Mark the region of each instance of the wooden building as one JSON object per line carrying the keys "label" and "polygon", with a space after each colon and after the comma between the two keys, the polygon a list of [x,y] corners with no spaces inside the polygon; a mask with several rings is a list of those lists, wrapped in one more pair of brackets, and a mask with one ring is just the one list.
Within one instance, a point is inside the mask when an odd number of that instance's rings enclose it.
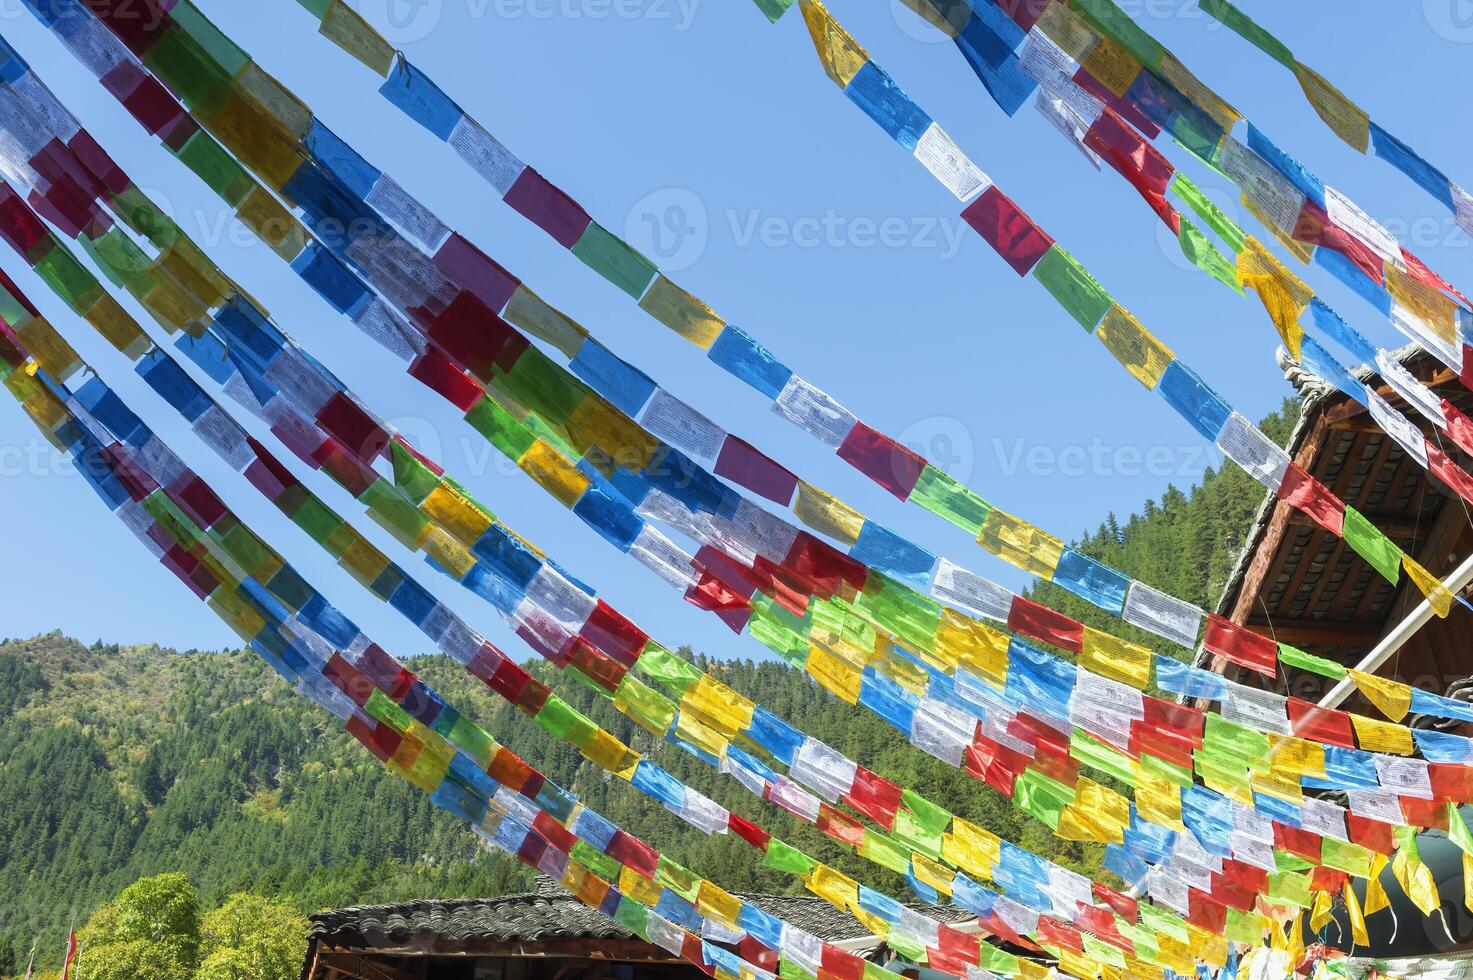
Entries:
{"label": "wooden building", "polygon": [[[1274,638],[1351,667],[1357,663],[1424,598],[1406,577],[1394,587],[1341,540],[1269,493],[1264,501],[1218,609],[1220,614]],[[1430,571],[1445,579],[1473,550],[1473,508],[1432,477],[1373,422],[1364,406],[1291,364],[1286,374],[1302,395],[1302,413],[1287,450],[1291,458],[1380,528]],[[1473,673],[1468,613],[1464,610],[1428,624],[1377,673],[1441,694]],[[1426,354],[1405,349],[1397,354],[1408,370],[1465,413],[1473,413],[1473,394],[1447,369]],[[1358,375],[1430,434],[1453,459],[1473,473],[1473,462],[1368,370]],[[1288,680],[1281,692],[1316,702],[1327,690],[1325,678],[1285,667]],[[1228,676],[1245,684],[1256,682],[1229,664]],[[1364,702],[1351,702],[1353,711],[1369,708]]]}
{"label": "wooden building", "polygon": [[[538,892],[487,899],[412,902],[400,905],[350,908],[314,914],[302,980],[708,980],[705,974],[681,958],[643,940],[547,880],[539,879]],[[815,897],[741,895],[763,910],[853,953],[878,961],[889,954],[884,944],[856,920]],[[932,916],[951,923],[974,917],[961,908],[916,905]]]}
{"label": "wooden building", "polygon": [[[1393,586],[1338,538],[1268,493],[1218,607],[1219,614],[1272,637],[1347,666],[1355,666],[1424,599],[1422,593],[1404,575],[1399,586]],[[1473,551],[1473,507],[1432,477],[1372,421],[1366,407],[1290,363],[1285,374],[1302,395],[1301,417],[1286,449],[1292,459],[1376,525],[1429,570],[1445,580]],[[1412,905],[1388,869],[1381,878],[1393,907],[1367,918],[1372,949],[1353,949],[1344,908],[1337,907],[1334,922],[1318,935],[1306,932],[1306,942],[1323,941],[1355,955],[1353,976],[1390,959],[1396,975],[1473,976],[1473,915],[1464,904],[1460,853],[1440,831],[1419,834],[1421,854],[1438,884],[1442,909],[1428,918]],[[1373,673],[1437,693],[1473,701],[1473,613],[1456,605],[1447,620],[1433,618]],[[1465,414],[1473,414],[1473,395],[1452,372],[1424,353],[1405,348],[1397,353],[1399,363]],[[1368,369],[1357,375],[1413,420],[1454,460],[1473,473],[1473,462]],[[1317,703],[1333,682],[1281,664],[1276,692]],[[1230,664],[1218,666],[1230,679],[1263,687],[1263,677]],[[1407,723],[1473,734],[1473,726],[1412,716]],[[1356,693],[1340,707],[1377,718],[1382,714]]]}

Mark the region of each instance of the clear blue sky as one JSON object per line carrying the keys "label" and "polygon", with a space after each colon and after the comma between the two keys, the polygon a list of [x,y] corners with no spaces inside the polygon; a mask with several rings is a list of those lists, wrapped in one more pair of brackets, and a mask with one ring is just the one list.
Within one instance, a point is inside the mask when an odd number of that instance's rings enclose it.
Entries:
{"label": "clear blue sky", "polygon": [[[872,424],[920,444],[995,503],[1068,537],[1197,477],[1215,458],[1157,396],[1145,393],[1030,280],[1020,280],[957,220],[958,205],[822,76],[797,11],[771,27],[747,0],[362,0],[360,10],[508,146],[578,198],[593,215],[680,271],[674,276]],[[1014,587],[1022,577],[925,512],[902,506],[769,413],[761,398],[711,365],[505,206],[444,147],[380,100],[370,74],[318,36],[295,0],[198,0],[200,7],[368,156],[525,280],[679,395],[801,473],[929,547]],[[991,176],[1240,410],[1257,419],[1290,393],[1271,357],[1277,342],[1260,308],[1187,269],[1143,203],[1114,172],[1095,173],[1030,107],[1004,118],[955,51],[894,0],[832,0],[835,15]],[[284,326],[386,414],[439,454],[499,514],[663,639],[726,656],[759,654],[758,644],[735,637],[601,540],[490,454],[461,422],[231,224],[204,186],[157,147],[18,4],[5,5],[0,29],[99,139]],[[0,567],[0,637],[60,628],[81,638],[205,648],[235,645],[234,636],[141,550],[8,401],[0,406],[0,491],[8,551]],[[1396,134],[1468,183],[1466,93],[1473,89],[1473,5],[1461,0],[1349,5],[1323,0],[1284,5],[1245,0],[1244,7]],[[1289,73],[1197,12],[1194,0],[1141,0],[1128,6],[1195,71],[1322,177],[1349,193],[1455,282],[1468,286],[1470,243],[1436,202],[1385,165],[1342,146],[1312,114]],[[426,640],[372,600],[173,422],[166,408],[24,269],[18,279],[86,357],[317,585],[399,655],[425,650]],[[1377,342],[1395,346],[1399,338],[1316,268],[1308,280]],[[487,606],[425,569],[426,584],[494,638],[506,637]],[[1186,171],[1235,214],[1224,180],[1189,164]],[[314,484],[337,509],[361,517],[344,494],[314,474]]]}

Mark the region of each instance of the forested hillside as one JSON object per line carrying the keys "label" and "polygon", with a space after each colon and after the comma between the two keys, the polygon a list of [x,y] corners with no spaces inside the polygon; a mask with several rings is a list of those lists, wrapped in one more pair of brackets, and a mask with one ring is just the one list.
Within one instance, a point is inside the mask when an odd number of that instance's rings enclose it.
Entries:
{"label": "forested hillside", "polygon": [[[141,875],[187,872],[209,908],[236,890],[281,897],[301,910],[437,896],[491,895],[528,886],[520,865],[476,852],[470,834],[383,768],[250,655],[92,645],[54,634],[0,644],[0,976],[19,973],[33,940],[56,952],[74,911],[81,918]],[[1085,847],[1056,841],[1037,823],[1025,821],[994,792],[909,747],[867,712],[834,709],[833,699],[778,661],[711,663],[726,682],[868,765],[995,831],[1074,867],[1088,867],[1096,856]],[[1206,605],[1216,601],[1263,491],[1234,468],[1210,474],[1189,494],[1173,489],[1121,523],[1112,517],[1078,543],[1084,550],[1167,591]],[[586,803],[733,890],[792,891],[791,879],[755,869],[751,851],[737,840],[702,837],[548,736],[444,658],[414,662],[431,683],[527,760],[576,791]],[[588,689],[559,678],[554,687],[574,705],[702,791],[856,877],[898,894],[905,888],[894,876],[840,853],[812,829],[732,788],[703,764],[653,740]],[[1107,618],[1059,590],[1045,586],[1048,600],[1097,625]],[[1276,414],[1265,426],[1271,436],[1286,438],[1293,418]]]}

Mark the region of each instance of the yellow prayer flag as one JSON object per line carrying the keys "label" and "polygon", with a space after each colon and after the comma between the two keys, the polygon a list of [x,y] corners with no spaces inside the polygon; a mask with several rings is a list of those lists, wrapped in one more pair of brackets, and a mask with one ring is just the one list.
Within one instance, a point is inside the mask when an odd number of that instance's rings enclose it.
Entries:
{"label": "yellow prayer flag", "polygon": [[1449,344],[1455,344],[1458,338],[1457,315],[1457,306],[1454,300],[1435,286],[1414,277],[1408,269],[1391,263],[1385,263],[1384,270],[1386,288],[1395,301],[1424,323],[1428,330]]}
{"label": "yellow prayer flag", "polygon": [[1153,654],[1150,649],[1124,640],[1086,625],[1084,631],[1082,647],[1078,657],[1079,665],[1090,671],[1126,684],[1138,690],[1144,690],[1150,682]]}
{"label": "yellow prayer flag", "polygon": [[1193,104],[1205,112],[1226,131],[1231,130],[1241,114],[1194,75],[1170,51],[1163,51],[1158,73]]}
{"label": "yellow prayer flag", "polygon": [[589,459],[610,477],[614,469],[620,467],[636,471],[644,469],[650,462],[659,446],[659,441],[601,396],[591,395],[583,400],[567,419],[565,428],[569,440],[580,452],[588,454],[590,447],[597,447],[605,455],[591,454]]}
{"label": "yellow prayer flag", "polygon": [[1141,73],[1142,66],[1128,49],[1108,36],[1102,36],[1098,43],[1094,45],[1082,66],[1104,86],[1116,95],[1123,97]]}
{"label": "yellow prayer flag", "polygon": [[[1270,734],[1272,768],[1286,772],[1295,776],[1309,776],[1320,778],[1325,777],[1324,748],[1323,744],[1291,736],[1280,736]],[[1295,797],[1302,795],[1296,792]]]}
{"label": "yellow prayer flag", "polygon": [[816,863],[807,876],[805,882],[810,891],[829,902],[842,911],[858,904],[857,881],[822,863]]}
{"label": "yellow prayer flag", "polygon": [[1262,225],[1270,229],[1277,241],[1299,260],[1303,264],[1308,264],[1316,247],[1309,243],[1298,241],[1292,238],[1293,228],[1281,229],[1266,209],[1245,191],[1240,197],[1240,204]]}
{"label": "yellow prayer flag", "polygon": [[619,890],[639,903],[652,906],[658,902],[664,889],[626,866],[621,869],[619,880]]}
{"label": "yellow prayer flag", "polygon": [[1148,775],[1143,772],[1136,772],[1135,802],[1142,820],[1181,832],[1185,829],[1181,817],[1181,787],[1167,780]]}
{"label": "yellow prayer flag", "polygon": [[1351,719],[1356,735],[1358,747],[1369,752],[1408,755],[1414,752],[1414,743],[1411,731],[1407,726],[1370,718],[1359,714],[1351,714]]}
{"label": "yellow prayer flag", "polygon": [[857,704],[862,678],[860,670],[819,645],[813,644],[810,649],[805,669],[821,686],[849,704]]}
{"label": "yellow prayer flag", "polygon": [[1363,910],[1364,915],[1369,916],[1389,906],[1389,898],[1381,881],[1381,876],[1390,861],[1387,856],[1376,852],[1372,857],[1370,872],[1366,879],[1367,883],[1366,893]]}
{"label": "yellow prayer flag", "polygon": [[967,872],[983,879],[990,879],[992,868],[1000,857],[1000,839],[994,834],[961,818],[954,818],[950,832],[943,836],[942,851],[946,861]]}
{"label": "yellow prayer flag", "polygon": [[1306,97],[1318,115],[1344,142],[1362,153],[1367,153],[1370,137],[1370,116],[1314,70],[1296,60],[1294,70]]}
{"label": "yellow prayer flag", "polygon": [[1188,940],[1197,957],[1216,967],[1220,967],[1226,964],[1227,950],[1226,940],[1222,936],[1211,933],[1195,925],[1188,924]]}
{"label": "yellow prayer flag", "polygon": [[1440,905],[1435,881],[1426,865],[1419,859],[1412,859],[1405,850],[1398,850],[1392,861],[1392,873],[1406,894],[1425,915],[1430,915]]}
{"label": "yellow prayer flag", "polygon": [[1237,257],[1237,274],[1240,284],[1255,291],[1269,315],[1286,347],[1296,360],[1301,356],[1303,330],[1299,320],[1314,295],[1313,290],[1300,280],[1255,238],[1249,235]]}
{"label": "yellow prayer flag", "polygon": [[580,750],[585,758],[607,771],[627,780],[632,779],[634,770],[641,757],[624,743],[610,733],[600,728],[593,735],[588,746]]}
{"label": "yellow prayer flag", "polygon": [[806,527],[850,545],[856,544],[865,519],[863,515],[835,497],[808,483],[799,480],[796,501],[793,506],[794,513]]}
{"label": "yellow prayer flag", "polygon": [[703,880],[699,887],[696,904],[697,908],[704,916],[711,917],[732,928],[738,928],[737,921],[742,905],[741,900],[707,880]]}
{"label": "yellow prayer flag", "polygon": [[590,484],[590,480],[546,441],[538,439],[526,451],[518,461],[518,466],[566,507],[572,508]]}
{"label": "yellow prayer flag", "polygon": [[1095,980],[1099,974],[1098,964],[1086,957],[1075,953],[1070,950],[1062,948],[1058,949],[1059,969],[1063,974],[1083,980]]}
{"label": "yellow prayer flag", "polygon": [[725,322],[702,301],[659,274],[640,300],[638,306],[658,321],[703,350],[710,348],[725,326]]}
{"label": "yellow prayer flag", "polygon": [[1025,521],[995,507],[990,511],[977,538],[978,543],[985,549],[1021,569],[1045,579],[1050,579],[1060,560],[1064,546],[1062,541]]}
{"label": "yellow prayer flag", "polygon": [[1355,893],[1350,881],[1346,880],[1342,886],[1342,894],[1350,922],[1353,940],[1356,945],[1369,946],[1369,939],[1365,919],[1360,902]]}
{"label": "yellow prayer flag", "polygon": [[712,755],[720,757],[724,754],[729,739],[708,725],[695,713],[682,710],[676,716],[675,733],[681,739]]}
{"label": "yellow prayer flag", "polygon": [[1019,968],[1018,976],[1025,980],[1047,980],[1055,972],[1043,964],[1020,956],[1017,961]]}
{"label": "yellow prayer flag", "polygon": [[1155,389],[1167,367],[1174,359],[1173,352],[1152,335],[1133,315],[1117,304],[1113,304],[1107,312],[1096,331],[1096,335],[1121,365],[1148,389]]}
{"label": "yellow prayer flag", "polygon": [[[339,564],[362,585],[371,585],[389,567],[390,559],[367,539],[355,531],[352,540],[342,551],[339,557]],[[456,572],[454,566],[447,566],[457,578],[462,577],[469,568],[468,563],[463,570]]]}
{"label": "yellow prayer flag", "polygon": [[263,187],[256,184],[237,207],[235,216],[283,259],[290,261],[296,258],[306,246],[307,232],[299,220],[289,212]]}
{"label": "yellow prayer flag", "polygon": [[1409,555],[1404,553],[1402,557],[1403,568],[1426,598],[1429,604],[1439,618],[1445,618],[1449,615],[1455,596],[1442,581]]}
{"label": "yellow prayer flag", "polygon": [[379,34],[344,0],[333,0],[319,27],[320,33],[353,57],[371,69],[381,78],[387,77],[393,62],[394,48]]}
{"label": "yellow prayer flag", "polygon": [[1074,801],[1062,810],[1056,835],[1064,839],[1108,843],[1123,843],[1124,828],[1130,823],[1129,801],[1118,793],[1081,775],[1075,786],[1076,793]]}
{"label": "yellow prayer flag", "polygon": [[867,53],[829,13],[820,0],[801,0],[801,11],[817,53],[826,73],[841,89],[846,88],[852,79],[869,59]]}
{"label": "yellow prayer flag", "polygon": [[148,348],[151,341],[137,323],[110,294],[102,294],[92,306],[85,311],[84,317],[97,333],[108,341],[110,345],[133,360],[139,358]]}
{"label": "yellow prayer flag", "polygon": [[1332,918],[1333,900],[1329,892],[1325,891],[1316,891],[1310,913],[1310,928],[1318,933]]}
{"label": "yellow prayer flag", "polygon": [[914,876],[920,881],[946,895],[950,895],[952,891],[952,884],[955,874],[953,870],[917,852],[912,852],[911,859]]}
{"label": "yellow prayer flag", "polygon": [[712,678],[709,674],[703,674],[698,681],[687,689],[681,700],[682,708],[690,707],[700,714],[714,727],[730,737],[749,726],[752,720],[755,704],[737,692]]}
{"label": "yellow prayer flag", "polygon": [[588,336],[588,331],[563,313],[545,302],[534,292],[524,285],[519,285],[502,314],[505,319],[527,332],[551,345],[569,358],[575,358]]}
{"label": "yellow prayer flag", "polygon": [[1007,634],[949,608],[943,608],[936,633],[935,654],[953,669],[960,666],[967,668],[1000,686],[1006,680],[1009,638]]}
{"label": "yellow prayer flag", "polygon": [[1473,855],[1465,851],[1461,856],[1463,876],[1464,898],[1465,906],[1473,912]]}
{"label": "yellow prayer flag", "polygon": [[1352,669],[1347,672],[1360,692],[1392,721],[1401,721],[1409,711],[1411,696],[1411,688],[1403,683]]}
{"label": "yellow prayer flag", "polygon": [[81,358],[74,349],[44,317],[34,316],[14,330],[26,349],[48,374],[58,381],[64,381],[82,365]]}
{"label": "yellow prayer flag", "polygon": [[466,497],[443,480],[425,498],[420,507],[421,511],[442,528],[467,546],[474,545],[491,525],[491,520]]}

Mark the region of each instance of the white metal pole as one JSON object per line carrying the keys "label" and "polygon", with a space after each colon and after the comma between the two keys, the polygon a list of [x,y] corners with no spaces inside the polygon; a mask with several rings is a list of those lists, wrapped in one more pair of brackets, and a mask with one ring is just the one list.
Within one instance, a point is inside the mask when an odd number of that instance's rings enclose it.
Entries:
{"label": "white metal pole", "polygon": [[[1394,655],[1434,614],[1430,601],[1425,599],[1375,646],[1353,669],[1368,673],[1373,672]],[[1473,581],[1473,555],[1469,555],[1444,583],[1456,594]],[[1356,688],[1352,680],[1347,677],[1340,680],[1319,702],[1322,707],[1335,707],[1344,701]]]}

